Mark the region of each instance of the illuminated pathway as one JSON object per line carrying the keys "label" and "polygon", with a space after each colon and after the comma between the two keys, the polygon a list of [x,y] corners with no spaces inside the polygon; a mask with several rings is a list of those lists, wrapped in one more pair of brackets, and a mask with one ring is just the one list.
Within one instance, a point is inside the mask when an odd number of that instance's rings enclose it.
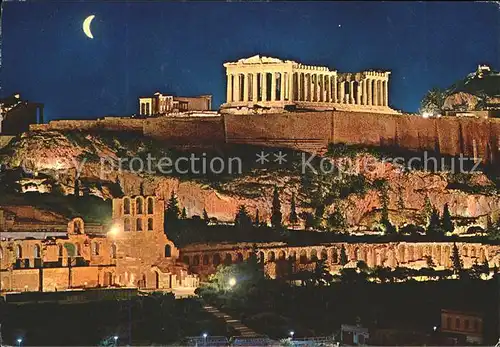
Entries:
{"label": "illuminated pathway", "polygon": [[223,318],[226,323],[233,328],[239,333],[241,337],[259,337],[261,336],[247,326],[243,325],[241,321],[233,318],[230,316],[220,311],[216,308],[208,304],[204,304],[203,307],[204,310],[212,314],[218,318]]}

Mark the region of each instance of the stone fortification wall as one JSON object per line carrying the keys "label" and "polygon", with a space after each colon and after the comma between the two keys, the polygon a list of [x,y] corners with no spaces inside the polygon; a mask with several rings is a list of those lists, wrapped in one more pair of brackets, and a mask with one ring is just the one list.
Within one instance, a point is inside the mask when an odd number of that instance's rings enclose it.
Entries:
{"label": "stone fortification wall", "polygon": [[248,144],[295,148],[301,150],[317,152],[324,151],[329,143],[340,143],[379,146],[389,146],[396,145],[404,149],[438,151],[447,155],[458,155],[462,153],[468,157],[476,156],[484,161],[493,162],[500,160],[499,147],[500,143],[500,119],[468,118],[447,117],[427,119],[413,115],[405,115],[342,111],[319,111],[305,112],[298,111],[275,114],[226,115],[210,117],[163,117],[143,119],[123,118],[105,118],[101,120],[78,120],[52,121],[47,124],[31,126],[31,130],[57,130],[62,131],[81,130],[85,131],[102,130],[126,132],[137,132],[172,145],[205,147],[228,143]]}
{"label": "stone fortification wall", "polygon": [[143,134],[158,140],[167,142],[171,144],[178,145],[209,146],[224,143],[225,139],[224,134],[224,125],[221,117],[217,116],[213,117],[188,117],[184,118],[176,117],[161,117],[144,120],[143,127]]}

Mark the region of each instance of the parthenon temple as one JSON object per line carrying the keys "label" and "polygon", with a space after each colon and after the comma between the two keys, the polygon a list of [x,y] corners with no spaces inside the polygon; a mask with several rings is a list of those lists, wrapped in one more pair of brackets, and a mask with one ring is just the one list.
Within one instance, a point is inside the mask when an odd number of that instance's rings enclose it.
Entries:
{"label": "parthenon temple", "polygon": [[236,62],[229,62],[225,63],[227,79],[227,91],[225,108],[251,108],[256,105],[264,107],[275,108],[295,107],[300,109],[333,110],[345,110],[375,112],[395,112],[389,108],[388,91],[389,71],[364,71],[356,73],[341,73],[323,66],[310,66],[293,61],[256,55],[246,59],[241,59]]}

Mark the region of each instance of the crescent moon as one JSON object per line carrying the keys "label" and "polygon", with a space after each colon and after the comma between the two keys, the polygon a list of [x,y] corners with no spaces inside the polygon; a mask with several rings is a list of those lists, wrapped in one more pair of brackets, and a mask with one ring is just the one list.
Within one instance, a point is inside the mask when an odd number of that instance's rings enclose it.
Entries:
{"label": "crescent moon", "polygon": [[93,39],[93,34],[92,34],[90,26],[92,21],[95,17],[95,15],[90,15],[84,20],[83,25],[83,30],[86,36],[92,39]]}

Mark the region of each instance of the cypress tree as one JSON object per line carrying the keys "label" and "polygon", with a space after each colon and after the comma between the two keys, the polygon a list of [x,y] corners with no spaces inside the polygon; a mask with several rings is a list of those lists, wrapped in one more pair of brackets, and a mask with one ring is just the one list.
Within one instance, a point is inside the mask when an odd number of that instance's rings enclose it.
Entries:
{"label": "cypress tree", "polygon": [[451,215],[449,209],[448,204],[447,202],[444,206],[443,213],[441,221],[441,225],[444,231],[452,233],[454,230],[454,225],[451,219]]}
{"label": "cypress tree", "polygon": [[289,221],[291,225],[296,225],[298,222],[298,216],[296,210],[295,193],[292,193],[291,203],[290,210]]}
{"label": "cypress tree", "polygon": [[273,194],[272,208],[271,219],[271,224],[273,228],[278,229],[282,227],[282,221],[281,204],[279,199],[279,195],[277,186],[275,186]]}
{"label": "cypress tree", "polygon": [[433,208],[431,215],[429,219],[429,223],[427,229],[427,234],[429,235],[434,234],[438,234],[442,231],[441,227],[441,223],[439,213],[437,209]]}
{"label": "cypress tree", "polygon": [[239,228],[246,228],[250,226],[252,222],[245,205],[240,205],[237,212],[235,219],[235,226]]}
{"label": "cypress tree", "polygon": [[424,202],[423,213],[424,213],[425,221],[428,224],[430,220],[431,216],[433,212],[433,207],[428,196],[426,195]]}
{"label": "cypress tree", "polygon": [[79,176],[77,173],[75,176],[74,194],[75,197],[80,197],[80,183]]}
{"label": "cypress tree", "polygon": [[460,257],[458,248],[456,244],[457,243],[454,243],[452,251],[451,259],[454,273],[457,274],[461,273],[461,272],[463,268],[463,263]]}
{"label": "cypress tree", "polygon": [[382,192],[381,198],[382,202],[381,219],[381,224],[386,225],[390,223],[389,214],[389,209],[388,207],[389,203],[389,199],[386,188]]}
{"label": "cypress tree", "polygon": [[183,207],[181,215],[181,219],[187,219],[187,211],[185,207]]}
{"label": "cypress tree", "polygon": [[255,226],[259,226],[260,224],[260,220],[259,209],[256,209],[255,220],[254,222]]}
{"label": "cypress tree", "polygon": [[210,223],[209,222],[209,217],[207,212],[205,208],[203,210],[203,219],[206,224]]}
{"label": "cypress tree", "polygon": [[174,222],[178,220],[180,215],[180,211],[178,201],[174,191],[172,191],[171,196],[167,204],[167,207],[165,215],[167,223]]}
{"label": "cypress tree", "polygon": [[348,260],[346,252],[344,245],[341,246],[340,255],[340,263],[343,267],[344,266],[348,263]]}

